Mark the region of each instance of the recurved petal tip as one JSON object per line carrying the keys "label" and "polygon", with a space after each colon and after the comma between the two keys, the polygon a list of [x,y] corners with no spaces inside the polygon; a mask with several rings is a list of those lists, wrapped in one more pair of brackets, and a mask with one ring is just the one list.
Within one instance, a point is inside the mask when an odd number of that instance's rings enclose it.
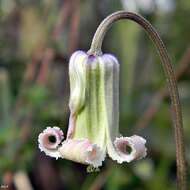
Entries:
{"label": "recurved petal tip", "polygon": [[89,139],[79,140],[70,139],[65,141],[62,144],[59,148],[60,153],[63,158],[67,159],[84,164],[91,165],[94,167],[98,167],[102,165],[102,161],[104,161],[105,157],[105,152],[104,152],[95,144],[90,143]]}
{"label": "recurved petal tip", "polygon": [[59,127],[55,127],[51,128],[52,127],[47,127],[43,132],[39,134],[38,139],[39,146],[40,150],[45,152],[46,154],[46,155],[57,158],[61,156],[57,150],[57,149],[60,143],[62,142],[63,138],[63,133]]}
{"label": "recurved petal tip", "polygon": [[91,144],[93,145],[90,145],[88,149],[87,149],[85,153],[86,155],[86,162],[90,165],[94,166],[95,168],[101,166],[103,161],[105,160],[105,154],[100,148],[100,147],[95,144]]}
{"label": "recurved petal tip", "polygon": [[[114,144],[118,153],[121,157],[123,161],[130,162],[134,160],[140,159],[146,156],[147,152],[147,148],[145,146],[146,140],[140,136],[134,135],[135,136],[128,137],[124,137],[116,138],[116,141],[115,139]],[[130,150],[127,150],[127,148],[130,148]]]}

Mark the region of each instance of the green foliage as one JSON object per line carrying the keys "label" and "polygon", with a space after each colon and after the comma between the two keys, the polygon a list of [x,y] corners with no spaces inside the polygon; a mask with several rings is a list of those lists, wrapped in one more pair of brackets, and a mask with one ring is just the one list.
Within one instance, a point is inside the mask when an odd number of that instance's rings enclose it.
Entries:
{"label": "green foliage", "polygon": [[[170,107],[170,102],[167,97],[160,101],[157,98],[155,103],[157,110],[155,115],[145,128],[136,128],[137,122],[142,117],[144,112],[149,106],[153,96],[165,85],[165,80],[156,51],[147,37],[134,23],[120,22],[112,27],[104,42],[104,52],[110,52],[116,55],[121,64],[120,91],[120,131],[127,136],[138,133],[147,139],[148,155],[146,159],[127,164],[120,165],[108,159],[98,173],[86,173],[86,166],[63,160],[56,161],[47,157],[43,153],[39,153],[37,139],[39,133],[47,126],[60,126],[66,134],[69,112],[68,106],[69,94],[68,67],[68,59],[72,51],[79,49],[88,50],[92,36],[99,23],[107,14],[117,10],[122,7],[122,1],[81,1],[79,5],[69,11],[69,6],[64,2],[72,1],[30,0],[1,0],[0,5],[0,132],[0,183],[3,182],[4,176],[7,171],[15,172],[22,170],[31,175],[35,189],[44,189],[42,177],[50,187],[51,178],[62,189],[68,189],[72,190],[79,189],[85,190],[92,189],[119,190],[172,190],[176,188],[175,149],[173,136]],[[189,46],[190,38],[189,32],[190,20],[190,0],[178,1],[174,10],[168,13],[160,12],[156,9],[149,14],[142,12],[157,29],[161,35],[173,60],[175,68],[178,72],[180,61]],[[188,163],[190,162],[190,129],[189,125],[190,121],[190,66],[183,73],[178,82],[183,111],[183,115]],[[52,59],[44,53],[48,48],[53,49]],[[60,33],[56,39],[54,36],[56,26]],[[80,16],[72,15],[80,10]],[[52,176],[48,178],[48,171],[52,171]],[[190,174],[188,174],[188,182],[190,187]],[[64,5],[68,7],[62,12]],[[77,21],[80,27],[77,28]],[[189,60],[189,56],[185,59]]]}

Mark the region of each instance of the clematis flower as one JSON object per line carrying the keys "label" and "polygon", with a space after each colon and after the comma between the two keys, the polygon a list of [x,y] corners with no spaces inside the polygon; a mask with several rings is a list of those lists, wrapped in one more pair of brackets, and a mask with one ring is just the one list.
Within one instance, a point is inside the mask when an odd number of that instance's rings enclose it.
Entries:
{"label": "clematis flower", "polygon": [[[136,135],[129,137],[124,137],[119,134],[119,64],[116,58],[112,54],[94,55],[90,55],[82,51],[76,51],[70,58],[69,66],[70,88],[70,102],[69,100],[70,114],[69,125],[66,140],[63,141],[63,133],[57,127],[49,128],[49,127],[39,135],[39,144],[40,150],[45,152],[49,156],[68,159],[73,161],[92,166],[96,168],[102,165],[102,163],[105,159],[107,153],[114,161],[115,159],[118,163],[129,162],[142,158],[146,156],[145,139]],[[49,136],[54,136],[54,142],[50,142]]]}

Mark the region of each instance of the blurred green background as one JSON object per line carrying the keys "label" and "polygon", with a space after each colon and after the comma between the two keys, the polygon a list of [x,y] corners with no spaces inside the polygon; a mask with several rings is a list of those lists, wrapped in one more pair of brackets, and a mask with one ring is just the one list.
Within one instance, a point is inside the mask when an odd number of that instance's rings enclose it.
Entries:
{"label": "blurred green background", "polygon": [[[71,54],[78,49],[88,51],[94,33],[101,20],[111,13],[121,9],[138,12],[150,21],[158,31],[165,43],[174,65],[177,77],[183,112],[183,118],[185,134],[187,160],[190,162],[190,51],[190,0],[184,0],[95,0],[0,0],[0,139],[0,189],[37,190],[73,190],[77,189],[86,190],[176,190],[176,172],[175,149],[169,99],[165,84],[165,80],[158,56],[154,47],[143,30],[138,26],[130,21],[121,21],[113,25],[106,36],[103,46],[104,52],[109,52],[116,55],[121,64],[120,91],[120,131],[126,135],[139,134],[147,139],[148,155],[145,159],[128,164],[120,165],[107,158],[100,172],[87,174],[85,166],[66,160],[56,160],[46,156],[38,150],[37,135],[47,126],[60,126],[66,134],[67,129],[69,112],[68,106],[69,94],[68,69],[68,61]],[[188,173],[188,187],[190,187],[190,177]]]}

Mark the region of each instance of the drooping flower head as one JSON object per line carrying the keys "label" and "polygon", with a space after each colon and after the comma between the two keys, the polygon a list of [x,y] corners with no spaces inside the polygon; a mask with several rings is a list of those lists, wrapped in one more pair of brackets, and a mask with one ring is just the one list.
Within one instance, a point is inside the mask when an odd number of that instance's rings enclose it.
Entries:
{"label": "drooping flower head", "polygon": [[[106,153],[114,160],[115,160],[119,163],[128,162],[145,157],[146,155],[145,139],[136,135],[129,137],[122,137],[119,133],[119,64],[116,58],[112,54],[94,55],[90,55],[82,51],[76,51],[70,58],[69,66],[70,88],[70,100],[69,104],[70,110],[70,115],[68,131],[66,140],[59,144],[63,139],[63,133],[57,128],[48,128],[39,135],[39,143],[40,149],[50,156],[58,158],[59,157],[75,161],[84,164],[91,165],[96,168],[102,165],[102,163],[105,159]],[[50,136],[54,136],[55,140],[54,144],[48,141]],[[132,150],[126,151],[128,146]]]}
{"label": "drooping flower head", "polygon": [[[119,163],[132,161],[146,156],[146,150],[145,146],[146,140],[136,135],[129,137],[123,137],[119,135],[118,126],[119,111],[118,107],[119,79],[119,65],[117,60],[113,55],[107,54],[102,54],[101,48],[105,34],[113,23],[119,20],[124,19],[132,20],[141,26],[147,33],[157,49],[159,54],[167,81],[171,102],[173,114],[174,137],[176,146],[177,180],[177,186],[181,189],[187,189],[186,176],[187,176],[186,165],[183,127],[181,107],[175,74],[173,69],[172,64],[164,44],[154,27],[143,17],[135,13],[123,11],[117,11],[104,19],[100,24],[96,31],[92,41],[90,49],[87,53],[80,51],[75,52],[71,57],[69,65],[70,88],[71,93],[69,107],[70,105],[70,117],[68,130],[66,140],[60,144],[62,137],[61,132],[57,128],[47,129],[39,136],[39,148],[47,154],[56,158],[60,157],[72,160],[78,162],[90,165],[90,168],[101,166],[107,152],[111,158]],[[132,150],[127,150],[128,146]]]}

